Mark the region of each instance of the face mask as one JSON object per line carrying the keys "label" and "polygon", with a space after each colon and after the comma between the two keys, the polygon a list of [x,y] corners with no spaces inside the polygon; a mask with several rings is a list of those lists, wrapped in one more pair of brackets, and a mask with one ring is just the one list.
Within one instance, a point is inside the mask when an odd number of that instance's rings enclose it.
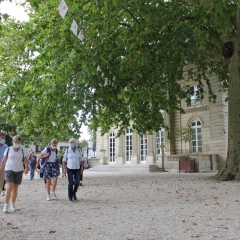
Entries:
{"label": "face mask", "polygon": [[5,144],[5,139],[1,139],[0,143],[3,144]]}
{"label": "face mask", "polygon": [[58,147],[54,146],[51,146],[52,149],[56,149]]}
{"label": "face mask", "polygon": [[13,147],[18,148],[22,145],[21,144],[14,142],[13,145]]}
{"label": "face mask", "polygon": [[69,143],[69,147],[72,148],[74,147],[74,143]]}

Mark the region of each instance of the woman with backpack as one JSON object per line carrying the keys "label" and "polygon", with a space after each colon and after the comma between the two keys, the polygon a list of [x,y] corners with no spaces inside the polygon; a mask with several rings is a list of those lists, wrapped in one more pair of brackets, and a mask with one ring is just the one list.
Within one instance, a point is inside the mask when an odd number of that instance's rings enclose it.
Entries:
{"label": "woman with backpack", "polygon": [[[65,151],[63,159],[64,173],[65,175],[67,171],[68,183],[68,195],[69,201],[77,200],[76,193],[79,186],[80,180],[80,174],[83,174],[83,163],[82,153],[80,149],[76,147],[77,145],[77,141],[73,138],[69,140],[69,148]],[[74,185],[74,181],[75,179],[75,183]]]}
{"label": "woman with backpack", "polygon": [[[3,168],[5,168],[6,191],[5,198],[5,203],[3,208],[3,212],[8,212],[10,198],[11,200],[11,204],[10,208],[13,212],[17,210],[15,204],[18,192],[18,187],[21,183],[22,181],[22,177],[24,169],[25,164],[25,174],[29,173],[28,172],[28,165],[27,158],[24,151],[21,147],[21,138],[19,135],[15,135],[12,140],[13,146],[9,147],[5,150],[3,159],[1,164],[0,173],[1,174],[2,167]],[[24,160],[24,166],[23,162]]]}
{"label": "woman with backpack", "polygon": [[[57,146],[58,142],[56,139],[52,139],[50,145],[50,146],[45,147],[45,148],[39,156],[38,158],[41,159],[45,159],[45,161],[40,170],[43,174],[44,181],[46,179],[47,199],[49,201],[52,199],[57,199],[56,193],[55,193],[57,182],[58,176],[60,175],[60,171],[58,159],[58,153]],[[51,184],[52,182],[52,192],[50,197]]]}

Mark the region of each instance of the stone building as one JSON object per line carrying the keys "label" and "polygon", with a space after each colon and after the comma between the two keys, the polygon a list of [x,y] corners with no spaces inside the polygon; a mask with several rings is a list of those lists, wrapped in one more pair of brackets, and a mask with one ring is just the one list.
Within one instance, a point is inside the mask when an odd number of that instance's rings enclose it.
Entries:
{"label": "stone building", "polygon": [[[116,139],[117,132],[115,128],[110,129],[108,133],[102,136],[97,131],[96,152],[99,159],[99,164],[117,164],[115,165],[129,164],[133,165],[137,164],[154,165],[162,167],[162,156],[164,159],[164,168],[168,171],[176,172],[179,171],[179,155],[184,154],[187,150],[191,158],[195,158],[195,171],[204,171],[217,170],[221,164],[225,161],[227,153],[228,119],[228,104],[225,100],[227,94],[223,92],[219,92],[219,82],[217,76],[211,76],[211,82],[212,88],[217,97],[215,104],[208,101],[208,89],[206,85],[204,91],[206,92],[202,101],[199,92],[195,82],[190,83],[195,93],[190,97],[192,105],[188,107],[186,103],[182,101],[182,106],[185,111],[185,115],[175,112],[170,115],[162,111],[166,123],[174,132],[174,129],[180,127],[193,129],[193,137],[191,141],[186,143],[186,150],[185,147],[185,143],[181,137],[176,137],[169,140],[165,130],[161,130],[151,135],[144,135],[140,136],[129,129],[126,129],[125,134]],[[164,155],[162,154],[160,146],[164,142]]]}

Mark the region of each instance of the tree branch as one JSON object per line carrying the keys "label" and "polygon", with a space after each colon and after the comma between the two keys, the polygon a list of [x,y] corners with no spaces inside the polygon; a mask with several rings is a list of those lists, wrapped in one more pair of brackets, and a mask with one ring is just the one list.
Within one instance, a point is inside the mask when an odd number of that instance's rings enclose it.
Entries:
{"label": "tree branch", "polygon": [[206,57],[207,58],[214,61],[221,62],[223,61],[223,57],[221,53],[214,52],[211,50],[207,50],[201,51],[194,46],[194,45],[185,44],[181,45],[187,50],[194,54],[195,54]]}
{"label": "tree branch", "polygon": [[120,22],[119,25],[122,25],[127,27],[131,27],[129,24]]}
{"label": "tree branch", "polygon": [[126,8],[125,9],[133,18],[139,25],[141,25],[137,18]]}

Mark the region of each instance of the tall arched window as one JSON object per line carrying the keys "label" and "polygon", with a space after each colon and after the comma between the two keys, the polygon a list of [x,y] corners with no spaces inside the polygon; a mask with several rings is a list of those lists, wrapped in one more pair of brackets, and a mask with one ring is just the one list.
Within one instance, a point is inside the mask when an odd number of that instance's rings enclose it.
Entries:
{"label": "tall arched window", "polygon": [[126,152],[125,150],[126,156],[126,162],[131,162],[132,148],[132,134],[131,129],[127,129],[126,132]]}
{"label": "tall arched window", "polygon": [[110,135],[109,142],[110,140],[109,149],[110,157],[109,155],[110,162],[114,162],[115,160],[115,137],[114,133],[111,133]]}
{"label": "tall arched window", "polygon": [[147,135],[142,135],[140,139],[140,158],[141,162],[146,162],[147,150]]}
{"label": "tall arched window", "polygon": [[161,144],[164,144],[164,130],[162,129],[157,132],[156,141],[156,150],[157,154],[161,154],[161,147],[160,149]]}
{"label": "tall arched window", "polygon": [[201,126],[201,122],[197,120],[196,119],[193,123],[192,121],[192,126],[191,126],[193,130],[192,141],[192,150],[193,154],[195,152],[202,152],[202,137]]}

